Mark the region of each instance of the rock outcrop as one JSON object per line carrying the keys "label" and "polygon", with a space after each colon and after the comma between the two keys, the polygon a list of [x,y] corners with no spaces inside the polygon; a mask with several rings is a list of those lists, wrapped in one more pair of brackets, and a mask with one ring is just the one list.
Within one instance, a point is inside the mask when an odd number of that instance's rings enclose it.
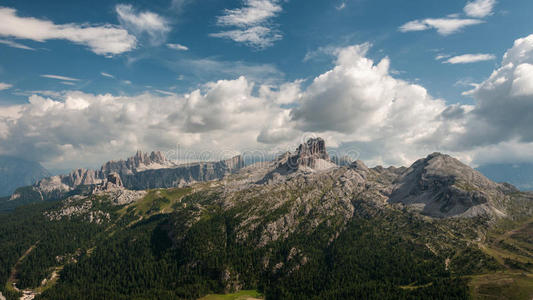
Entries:
{"label": "rock outcrop", "polygon": [[112,184],[115,186],[119,187],[123,187],[123,184],[119,174],[115,172],[111,172],[113,173],[108,174],[107,179],[108,184]]}
{"label": "rock outcrop", "polygon": [[450,156],[438,153],[434,153],[425,158],[418,160],[409,168],[402,173],[394,183],[394,189],[390,199],[390,203],[400,203],[419,210],[424,214],[435,217],[466,216],[476,216],[482,214],[487,214],[501,216],[505,215],[504,206],[507,199],[506,193],[511,191],[508,186],[492,182],[480,173]]}
{"label": "rock outcrop", "polygon": [[336,164],[332,162],[327,152],[325,141],[321,138],[312,138],[298,147],[295,153],[287,152],[279,156],[273,163],[273,165],[267,165],[266,169],[269,171],[257,182],[264,183],[283,179],[279,176],[285,176],[296,173],[303,172],[311,173],[336,168]]}
{"label": "rock outcrop", "polygon": [[108,174],[106,179],[100,184],[95,186],[91,193],[97,195],[104,195],[110,198],[112,204],[117,205],[122,205],[131,203],[136,201],[140,199],[145,196],[147,192],[143,190],[129,190],[125,188],[122,182],[120,175],[116,172],[112,172]]}
{"label": "rock outcrop", "polygon": [[286,167],[293,170],[302,169],[321,170],[331,168],[336,165],[332,163],[326,150],[325,141],[321,138],[311,138],[307,142],[300,145],[299,146],[296,153],[288,158],[287,162]]}

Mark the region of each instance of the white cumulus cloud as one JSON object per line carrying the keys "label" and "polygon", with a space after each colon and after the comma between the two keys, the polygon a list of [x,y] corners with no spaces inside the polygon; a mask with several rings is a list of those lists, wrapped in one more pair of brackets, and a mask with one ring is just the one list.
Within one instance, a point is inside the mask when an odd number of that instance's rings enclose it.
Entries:
{"label": "white cumulus cloud", "polygon": [[[250,147],[256,149],[262,145],[257,142],[257,138],[264,125],[284,111],[274,104],[253,95],[253,84],[243,77],[233,80],[224,80],[208,83],[200,89],[187,94],[181,95],[163,91],[163,96],[146,93],[133,97],[123,97],[106,94],[100,95],[93,95],[80,92],[67,92],[54,98],[35,95],[29,96],[29,103],[18,107],[18,117],[0,118],[0,127],[4,133],[0,135],[0,153],[8,153],[41,161],[57,166],[74,167],[82,165],[95,165],[111,158],[118,158],[133,154],[136,149],[153,150],[175,150],[178,144],[188,151],[192,151],[197,155],[210,152],[220,159],[224,151],[232,152]],[[115,157],[109,157],[109,153],[114,153]]]}
{"label": "white cumulus cloud", "polygon": [[114,76],[110,74],[105,72],[101,72],[100,74],[105,77],[112,78],[114,78]]}
{"label": "white cumulus cloud", "polygon": [[473,63],[477,62],[494,60],[496,58],[494,55],[490,54],[465,54],[463,55],[455,56],[451,57],[444,61],[444,63],[455,64],[462,64]]}
{"label": "white cumulus cloud", "polygon": [[[447,147],[457,149],[461,149],[480,153],[487,149],[495,152],[498,144],[507,149],[511,146],[518,149],[524,149],[524,145],[533,143],[533,132],[530,127],[533,122],[533,87],[533,35],[516,40],[513,46],[505,53],[500,67],[493,71],[489,78],[479,84],[472,90],[467,93],[475,99],[476,104],[471,112],[465,114],[462,129],[462,134],[456,136]],[[511,151],[504,155],[500,159],[512,159]]]}
{"label": "white cumulus cloud", "polygon": [[134,9],[132,5],[126,4],[118,4],[115,8],[119,21],[122,25],[137,36],[141,36],[144,34],[148,34],[151,44],[158,45],[164,42],[168,33],[171,29],[166,19],[155,13],[148,11],[139,12]]}
{"label": "white cumulus cloud", "polygon": [[3,44],[13,48],[35,51],[35,49],[20,43],[14,42],[16,41],[0,39],[0,44]]}
{"label": "white cumulus cloud", "polygon": [[262,49],[272,46],[276,40],[280,40],[282,36],[271,21],[271,20],[279,15],[283,10],[279,0],[245,0],[243,7],[235,9],[226,9],[223,15],[217,18],[217,25],[224,27],[237,27],[237,28],[214,33],[209,35],[213,37],[227,38],[239,43],[242,43],[251,47]]}
{"label": "white cumulus cloud", "polygon": [[173,44],[174,43],[169,43],[168,42],[167,47],[174,50],[183,51],[188,51],[189,49],[189,48],[183,45],[175,43]]}
{"label": "white cumulus cloud", "polygon": [[44,75],[40,75],[41,77],[46,78],[55,79],[65,81],[79,81],[79,79],[71,77],[64,76],[58,75],[46,74],[42,74]]}
{"label": "white cumulus cloud", "polygon": [[56,39],[67,40],[77,44],[85,45],[93,52],[100,55],[114,55],[130,51],[136,47],[137,40],[124,29],[117,26],[108,24],[102,25],[97,25],[79,24],[71,23],[58,25],[48,20],[44,20],[31,17],[19,17],[15,9],[0,6],[0,36],[37,41],[42,42],[49,40]]}
{"label": "white cumulus cloud", "polygon": [[1,82],[0,83],[0,91],[3,90],[4,90],[8,89],[12,87],[12,85],[7,83]]}
{"label": "white cumulus cloud", "polygon": [[447,15],[446,17],[440,18],[429,18],[410,21],[399,27],[400,32],[423,31],[432,29],[436,29],[438,33],[444,36],[450,35],[459,32],[466,27],[479,24],[484,23],[482,19],[492,14],[497,0],[475,0],[473,1],[469,1],[463,9],[466,15],[464,19],[461,14],[456,13]]}
{"label": "white cumulus cloud", "polygon": [[492,14],[493,13],[493,9],[496,4],[496,0],[476,0],[474,1],[469,1],[464,8],[464,11],[468,16],[478,18],[483,18],[488,16]]}
{"label": "white cumulus cloud", "polygon": [[182,150],[203,154],[231,153],[262,149],[268,151],[290,150],[306,136],[324,136],[328,144],[355,150],[370,164],[388,164],[405,165],[433,151],[447,152],[471,163],[529,161],[533,159],[529,150],[533,144],[533,114],[533,35],[517,40],[504,56],[500,66],[485,80],[468,93],[476,100],[474,105],[448,104],[442,99],[434,98],[423,86],[397,78],[390,70],[390,60],[386,57],[377,62],[367,57],[369,43],[330,50],[335,57],[334,66],[307,83],[301,81],[258,84],[244,75],[235,79],[212,81],[189,93],[179,94],[163,89],[130,97],[106,94],[94,95],[78,92],[36,94],[29,96],[29,103],[1,110],[17,112],[7,117],[0,113],[0,152],[39,160],[49,165],[74,167],[84,163],[96,164],[109,159],[127,156],[137,149],[166,151],[175,148],[178,143]]}
{"label": "white cumulus cloud", "polygon": [[292,120],[297,128],[303,131],[335,136],[339,141],[356,144],[360,147],[366,147],[366,158],[375,161],[404,162],[427,150],[418,145],[418,141],[432,134],[440,125],[439,116],[446,108],[444,101],[431,97],[424,87],[392,77],[389,69],[390,61],[386,57],[377,64],[366,56],[370,44],[364,44],[338,49],[336,63],[333,69],[315,78],[310,86],[303,92],[298,106],[291,111]]}
{"label": "white cumulus cloud", "polygon": [[417,20],[411,21],[401,26],[399,29],[402,32],[419,31],[423,31],[431,29],[436,29],[438,33],[444,36],[459,32],[461,30],[466,27],[483,23],[484,21],[476,19],[470,19],[448,18],[427,18],[429,19]]}

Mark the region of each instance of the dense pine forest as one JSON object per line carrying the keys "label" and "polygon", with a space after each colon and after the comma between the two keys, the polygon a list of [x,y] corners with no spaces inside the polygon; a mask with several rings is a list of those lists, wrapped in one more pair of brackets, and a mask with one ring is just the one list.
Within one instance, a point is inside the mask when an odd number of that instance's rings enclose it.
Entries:
{"label": "dense pine forest", "polygon": [[[223,293],[241,289],[256,289],[264,293],[267,299],[338,299],[349,298],[374,299],[465,299],[469,297],[467,282],[461,275],[498,269],[499,265],[478,250],[467,249],[463,253],[454,271],[443,264],[444,258],[436,255],[427,247],[417,241],[417,237],[433,232],[438,235],[438,224],[430,226],[417,216],[406,212],[374,211],[371,215],[361,202],[361,214],[353,218],[343,229],[323,225],[310,234],[299,232],[261,248],[251,242],[242,242],[237,239],[235,229],[239,222],[239,209],[224,211],[213,202],[217,195],[194,193],[185,197],[172,213],[157,213],[160,205],[171,201],[162,197],[153,201],[147,214],[140,220],[136,209],[106,205],[103,199],[94,199],[101,209],[110,213],[110,219],[99,224],[91,223],[77,217],[49,220],[44,212],[57,209],[59,202],[44,203],[26,206],[0,216],[0,243],[1,259],[0,278],[4,295],[13,299],[17,294],[7,283],[16,279],[16,288],[38,288],[53,270],[58,270],[60,281],[41,290],[40,299],[195,299],[209,293]],[[182,227],[200,202],[205,206],[200,219],[189,228]],[[476,266],[468,266],[469,258],[476,257]],[[341,232],[336,239],[330,240],[336,232]],[[19,260],[28,249],[32,249],[23,259]],[[264,268],[275,263],[273,268]]]}

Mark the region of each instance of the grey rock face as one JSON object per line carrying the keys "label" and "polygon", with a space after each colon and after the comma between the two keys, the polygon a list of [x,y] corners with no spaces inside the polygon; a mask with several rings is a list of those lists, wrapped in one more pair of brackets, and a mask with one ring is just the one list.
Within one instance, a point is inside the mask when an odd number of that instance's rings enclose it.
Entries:
{"label": "grey rock face", "polygon": [[240,155],[226,160],[215,162],[202,162],[180,165],[170,168],[152,169],[139,172],[129,175],[122,175],[124,186],[128,188],[137,190],[141,189],[166,188],[180,186],[194,182],[208,181],[222,178],[227,175],[242,168],[244,164]]}
{"label": "grey rock face", "polygon": [[386,178],[391,174],[386,172],[380,173],[359,163],[349,167],[339,167],[317,172],[294,172],[276,179],[249,185],[243,183],[241,190],[231,184],[231,180],[237,180],[242,173],[248,175],[251,170],[247,168],[228,178],[221,193],[223,202],[222,207],[229,209],[236,208],[244,218],[236,230],[238,238],[244,240],[248,238],[250,233],[259,230],[259,234],[256,243],[257,247],[262,247],[272,242],[287,238],[293,231],[313,232],[322,224],[342,228],[355,214],[360,201],[364,200],[369,205],[377,207],[385,207],[389,198],[392,181]]}
{"label": "grey rock face", "polygon": [[313,169],[318,168],[331,167],[330,160],[329,156],[326,150],[325,141],[321,138],[313,138],[302,144],[298,148],[296,154],[290,157],[287,162],[287,165],[289,168],[296,169],[303,167],[311,168]]}
{"label": "grey rock face", "polygon": [[[237,156],[230,159],[216,162],[202,162],[179,165],[166,159],[161,152],[153,152],[149,154],[138,151],[133,157],[123,160],[107,162],[98,170],[77,169],[66,175],[54,176],[43,179],[30,188],[26,187],[18,190],[11,196],[11,200],[23,200],[28,203],[28,199],[22,199],[26,195],[36,198],[31,201],[59,199],[69,194],[77,194],[81,186],[98,186],[112,182],[116,185],[131,190],[141,190],[155,188],[166,188],[180,186],[195,182],[219,179],[243,167],[244,163],[241,156]],[[31,189],[31,194],[27,191]]]}
{"label": "grey rock face", "polygon": [[8,156],[0,156],[0,197],[9,196],[19,187],[30,185],[35,183],[41,179],[50,176],[49,172],[38,163]]}
{"label": "grey rock face", "polygon": [[281,155],[273,162],[273,166],[267,164],[268,171],[261,180],[257,181],[260,183],[283,180],[280,176],[286,176],[290,174],[301,172],[313,172],[326,170],[335,168],[338,166],[331,161],[326,149],[325,142],[322,138],[312,138],[298,147],[295,153],[288,152]]}
{"label": "grey rock face", "polygon": [[425,214],[436,217],[463,216],[475,216],[481,214],[493,214],[501,216],[505,214],[503,209],[504,203],[507,199],[505,193],[510,188],[506,186],[492,182],[480,173],[450,156],[437,153],[433,153],[424,159],[418,160],[397,179],[390,199],[390,203],[401,203],[419,209]]}
{"label": "grey rock face", "polygon": [[108,174],[107,178],[107,182],[114,185],[118,187],[123,187],[123,184],[119,174],[115,172],[111,172],[113,173]]}
{"label": "grey rock face", "polygon": [[100,210],[94,209],[94,204],[93,199],[74,196],[66,199],[62,204],[61,208],[57,210],[46,212],[43,214],[50,220],[60,220],[66,218],[81,217],[90,223],[100,224],[104,222],[109,221],[111,216],[108,212],[104,212]]}
{"label": "grey rock face", "polygon": [[152,152],[149,154],[138,151],[135,155],[125,160],[113,161],[106,162],[102,167],[100,171],[105,174],[108,174],[112,172],[115,172],[123,176],[150,169],[155,169],[166,168],[175,166],[177,165],[167,159],[161,152],[157,151]]}

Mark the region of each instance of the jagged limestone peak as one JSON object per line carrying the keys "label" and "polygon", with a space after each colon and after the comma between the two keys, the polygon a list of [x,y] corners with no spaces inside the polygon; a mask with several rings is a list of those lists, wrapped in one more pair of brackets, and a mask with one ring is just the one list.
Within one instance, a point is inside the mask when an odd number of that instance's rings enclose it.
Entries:
{"label": "jagged limestone peak", "polygon": [[290,157],[287,162],[287,168],[295,170],[300,169],[321,170],[331,168],[336,166],[332,163],[327,152],[325,141],[321,138],[311,138],[305,143],[300,144],[297,150],[296,154]]}

